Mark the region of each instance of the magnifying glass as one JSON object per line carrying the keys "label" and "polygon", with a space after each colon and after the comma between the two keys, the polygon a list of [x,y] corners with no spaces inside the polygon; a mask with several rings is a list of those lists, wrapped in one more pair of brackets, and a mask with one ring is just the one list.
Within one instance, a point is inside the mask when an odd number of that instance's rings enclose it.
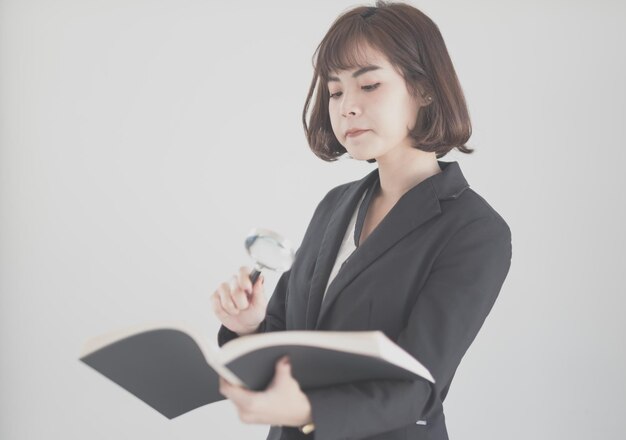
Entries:
{"label": "magnifying glass", "polygon": [[280,235],[270,230],[261,228],[254,228],[248,234],[245,241],[245,246],[249,254],[255,262],[254,268],[250,275],[250,279],[253,285],[261,274],[261,270],[267,269],[284,272],[290,269],[295,257],[295,253],[290,241],[284,238]]}

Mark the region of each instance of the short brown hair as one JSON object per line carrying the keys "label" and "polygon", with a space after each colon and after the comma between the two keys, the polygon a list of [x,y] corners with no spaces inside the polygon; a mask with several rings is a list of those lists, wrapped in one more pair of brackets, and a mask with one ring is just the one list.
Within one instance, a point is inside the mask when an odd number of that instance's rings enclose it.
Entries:
{"label": "short brown hair", "polygon": [[[428,152],[436,152],[437,158],[441,158],[454,148],[464,153],[473,153],[473,149],[467,148],[465,144],[471,135],[471,124],[465,98],[441,34],[436,24],[421,11],[410,5],[398,2],[394,3],[378,0],[375,7],[360,6],[345,12],[336,19],[315,51],[313,58],[314,75],[306,100],[302,116],[305,133],[310,147],[315,155],[326,161],[335,161],[347,151],[339,142],[333,132],[328,112],[329,92],[327,81],[331,72],[350,69],[362,66],[357,55],[361,50],[363,43],[383,53],[403,77],[412,96],[422,92],[433,98],[430,104],[420,109],[414,128],[410,133],[415,148]],[[317,84],[318,89],[309,124],[307,127],[306,114]],[[371,164],[376,159],[367,159]]]}

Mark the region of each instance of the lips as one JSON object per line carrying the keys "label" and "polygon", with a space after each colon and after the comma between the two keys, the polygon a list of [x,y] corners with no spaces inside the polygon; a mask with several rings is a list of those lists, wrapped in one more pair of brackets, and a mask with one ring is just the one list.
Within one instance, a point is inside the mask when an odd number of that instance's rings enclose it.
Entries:
{"label": "lips", "polygon": [[346,137],[354,137],[366,132],[370,130],[366,129],[362,129],[364,130],[353,130],[349,131],[346,133]]}

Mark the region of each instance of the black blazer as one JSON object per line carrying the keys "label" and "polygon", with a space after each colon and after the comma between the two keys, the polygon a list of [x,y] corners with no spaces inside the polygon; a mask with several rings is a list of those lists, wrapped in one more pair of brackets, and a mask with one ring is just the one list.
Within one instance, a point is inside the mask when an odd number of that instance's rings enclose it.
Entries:
{"label": "black blazer", "polygon": [[[425,380],[405,381],[380,380],[360,382],[305,391],[311,403],[315,431],[307,436],[294,427],[271,426],[267,439],[314,438],[318,440],[349,439],[448,439],[442,406],[459,363],[477,334],[494,303],[509,270],[512,256],[511,233],[507,223],[483,198],[470,188],[457,162],[439,162],[442,172],[425,179],[404,194],[367,238],[349,257],[329,286],[322,306],[321,300],[349,221],[364,191],[378,184],[378,167],[361,179],[340,185],[329,191],[316,208],[290,270],[282,274],[268,303],[266,316],[258,332],[310,329],[342,331],[380,330],[424,364],[434,376],[436,385]],[[218,333],[219,346],[238,335],[222,325]]]}

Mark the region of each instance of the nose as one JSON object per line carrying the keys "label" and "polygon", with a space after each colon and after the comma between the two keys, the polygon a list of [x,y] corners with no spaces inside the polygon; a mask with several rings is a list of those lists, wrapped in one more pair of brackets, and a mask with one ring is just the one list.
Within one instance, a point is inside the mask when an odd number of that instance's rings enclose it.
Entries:
{"label": "nose", "polygon": [[360,113],[360,107],[353,95],[348,95],[344,93],[342,97],[341,102],[340,108],[342,116],[347,117],[347,113],[348,114],[356,115]]}

